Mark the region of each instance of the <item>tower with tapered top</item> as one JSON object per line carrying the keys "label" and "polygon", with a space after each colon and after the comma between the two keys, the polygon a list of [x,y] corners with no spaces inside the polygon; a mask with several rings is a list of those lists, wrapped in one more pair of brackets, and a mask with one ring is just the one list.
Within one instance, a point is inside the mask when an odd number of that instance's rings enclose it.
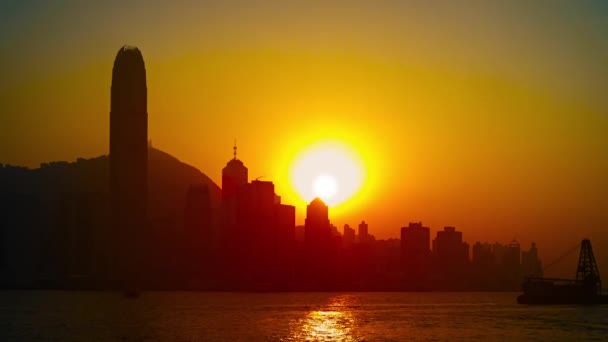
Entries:
{"label": "tower with tapered top", "polygon": [[116,247],[115,259],[117,268],[122,269],[118,274],[118,281],[125,282],[127,275],[132,275],[141,269],[139,261],[143,253],[140,242],[146,226],[147,218],[148,178],[147,98],[146,75],[144,60],[139,49],[135,47],[123,46],[118,52],[113,65],[111,91],[110,132],[110,152],[109,157],[110,165],[110,188],[112,219],[112,232]]}
{"label": "tower with tapered top", "polygon": [[238,188],[248,183],[248,169],[244,166],[243,162],[237,159],[237,151],[236,140],[233,149],[233,157],[222,170],[222,198],[224,201],[232,199],[237,195]]}

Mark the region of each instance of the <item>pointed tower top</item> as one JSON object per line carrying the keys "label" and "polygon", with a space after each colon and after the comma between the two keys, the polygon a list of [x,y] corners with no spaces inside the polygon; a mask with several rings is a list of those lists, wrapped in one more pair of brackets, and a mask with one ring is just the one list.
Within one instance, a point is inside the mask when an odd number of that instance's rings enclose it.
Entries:
{"label": "pointed tower top", "polygon": [[233,158],[234,160],[238,159],[236,158],[237,154],[237,150],[236,139],[234,141],[233,152],[234,150],[233,155],[234,157]]}

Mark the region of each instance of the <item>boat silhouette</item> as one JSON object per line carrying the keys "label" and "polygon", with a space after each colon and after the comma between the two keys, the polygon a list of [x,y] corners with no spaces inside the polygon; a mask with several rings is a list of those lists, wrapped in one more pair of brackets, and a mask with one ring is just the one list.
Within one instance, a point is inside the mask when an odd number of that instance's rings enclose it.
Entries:
{"label": "boat silhouette", "polygon": [[522,285],[523,294],[517,297],[518,304],[535,304],[548,305],[552,304],[561,305],[581,305],[608,304],[608,295],[602,295],[602,288],[600,276],[592,249],[590,240],[584,239],[580,245],[580,255],[575,279],[540,278],[528,277]]}

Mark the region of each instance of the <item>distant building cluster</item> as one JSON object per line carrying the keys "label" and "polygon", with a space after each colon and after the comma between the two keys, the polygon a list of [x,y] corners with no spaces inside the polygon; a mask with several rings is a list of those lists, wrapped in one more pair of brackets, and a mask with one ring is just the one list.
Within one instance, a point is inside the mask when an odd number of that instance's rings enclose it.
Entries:
{"label": "distant building cluster", "polygon": [[462,232],[457,231],[454,227],[446,227],[441,231],[437,232],[430,249],[430,229],[420,223],[409,223],[409,226],[401,228],[401,259],[405,278],[411,286],[422,289],[435,288],[458,289],[501,290],[518,289],[524,277],[535,277],[542,276],[542,269],[536,246],[533,242],[529,251],[521,252],[520,246],[517,241],[513,241],[507,245],[496,243],[492,244],[477,242],[473,247],[471,256],[469,245],[463,241]]}
{"label": "distant building cluster", "polygon": [[477,242],[472,249],[463,239],[463,234],[454,227],[445,227],[431,240],[430,229],[419,222],[401,228],[401,239],[376,240],[365,221],[360,222],[357,231],[346,223],[341,234],[330,221],[328,207],[317,197],[307,206],[304,226],[295,227],[295,207],[282,204],[271,182],[255,180],[248,183],[247,168],[236,156],[236,145],[235,155],[222,171],[222,201],[219,209],[220,219],[216,228],[211,223],[213,209],[205,196],[189,196],[187,208],[196,208],[185,220],[188,229],[206,238],[207,247],[198,249],[205,254],[195,258],[204,264],[214,285],[221,289],[310,290],[518,290],[525,276],[542,276],[542,268],[535,243],[528,251],[522,251],[516,240],[506,245],[497,243],[491,244]]}
{"label": "distant building cluster", "polygon": [[236,143],[233,156],[222,170],[221,191],[199,174],[151,147],[147,135],[147,96],[145,68],[141,54],[136,48],[124,47],[117,54],[112,77],[110,127],[110,156],[90,160],[80,159],[75,163],[57,162],[42,165],[36,170],[0,165],[0,286],[6,288],[244,290],[355,291],[438,290],[518,290],[525,276],[542,276],[542,269],[536,245],[523,252],[516,240],[506,245],[475,242],[472,248],[463,240],[463,234],[454,227],[445,227],[431,240],[430,229],[419,222],[401,228],[400,239],[377,240],[371,233],[370,225],[363,220],[355,227],[345,224],[341,233],[330,221],[329,208],[317,197],[307,206],[304,226],[296,226],[295,207],[282,203],[271,181],[249,180],[247,167],[238,159]]}

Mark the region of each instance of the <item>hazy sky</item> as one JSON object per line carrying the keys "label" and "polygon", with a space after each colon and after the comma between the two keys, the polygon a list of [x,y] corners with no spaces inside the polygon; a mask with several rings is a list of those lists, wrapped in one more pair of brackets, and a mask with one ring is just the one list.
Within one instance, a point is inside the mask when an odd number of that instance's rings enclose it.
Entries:
{"label": "hazy sky", "polygon": [[298,223],[303,222],[304,205],[287,182],[287,168],[301,149],[322,139],[339,140],[351,146],[364,160],[368,175],[365,191],[333,212],[332,221],[340,227],[367,219],[372,233],[381,238],[398,236],[400,227],[411,221],[422,221],[434,230],[454,224],[471,244],[477,240],[508,242],[515,237],[526,247],[535,240],[548,260],[585,238],[591,236],[601,267],[608,268],[608,54],[608,6],[606,1],[416,1],[345,1],[267,2],[107,1],[101,2],[1,1],[0,10],[0,162],[32,166],[47,161],[99,156],[108,152],[111,68],[116,53],[123,44],[137,45],[144,55],[148,80],[149,135],[153,145],[200,169],[220,184],[221,169],[231,157],[233,138],[239,141],[239,156],[249,168],[250,176],[273,180],[284,201],[298,205]]}

